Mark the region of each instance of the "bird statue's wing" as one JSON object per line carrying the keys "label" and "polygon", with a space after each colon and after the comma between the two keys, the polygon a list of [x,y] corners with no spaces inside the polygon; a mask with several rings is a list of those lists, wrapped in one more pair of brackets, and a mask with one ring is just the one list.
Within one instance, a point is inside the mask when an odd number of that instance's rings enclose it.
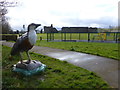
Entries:
{"label": "bird statue's wing", "polygon": [[11,55],[15,55],[20,53],[22,50],[21,45],[23,45],[21,44],[25,42],[24,41],[28,40],[28,38],[27,33],[24,34],[20,37],[18,38],[16,42],[13,46],[11,51]]}

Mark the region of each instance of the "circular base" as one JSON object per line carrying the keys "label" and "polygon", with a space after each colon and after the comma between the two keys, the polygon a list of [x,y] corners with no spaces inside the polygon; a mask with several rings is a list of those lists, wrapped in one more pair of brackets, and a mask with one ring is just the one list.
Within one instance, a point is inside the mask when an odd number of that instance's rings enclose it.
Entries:
{"label": "circular base", "polygon": [[18,62],[15,66],[14,64],[13,70],[14,72],[18,72],[23,74],[27,76],[30,75],[36,74],[36,73],[44,71],[46,67],[46,65],[41,63],[40,61],[36,60],[32,60],[29,64],[25,62],[27,62],[27,60],[24,60],[24,63]]}

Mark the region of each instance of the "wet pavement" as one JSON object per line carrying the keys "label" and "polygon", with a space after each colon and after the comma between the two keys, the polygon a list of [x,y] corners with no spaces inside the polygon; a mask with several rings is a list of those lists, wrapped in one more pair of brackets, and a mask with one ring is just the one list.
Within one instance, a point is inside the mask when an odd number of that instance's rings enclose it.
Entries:
{"label": "wet pavement", "polygon": [[[107,58],[93,55],[87,54],[76,52],[64,50],[59,49],[55,49],[47,47],[44,47],[34,46],[30,51],[44,55],[58,59],[63,61],[63,60],[73,64],[77,66],[81,67],[94,72],[99,76],[103,78],[108,84],[114,88],[118,88],[118,71],[120,71],[120,68],[118,67],[118,63],[120,63],[120,61],[119,61],[112,59]],[[11,47],[13,46],[13,43],[9,42],[3,42],[3,46],[4,45]]]}

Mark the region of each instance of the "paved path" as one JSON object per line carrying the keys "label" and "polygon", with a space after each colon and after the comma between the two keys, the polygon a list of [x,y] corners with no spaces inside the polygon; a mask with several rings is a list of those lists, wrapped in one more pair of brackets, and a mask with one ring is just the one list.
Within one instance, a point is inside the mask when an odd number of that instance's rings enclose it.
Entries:
{"label": "paved path", "polygon": [[[30,50],[33,52],[48,56],[61,60],[64,60],[75,65],[86,69],[94,72],[104,79],[108,84],[114,88],[118,88],[118,71],[120,71],[120,67],[119,69],[118,66],[119,61],[111,59],[98,56],[92,55],[76,52],[64,50],[59,49],[55,49],[47,47],[43,47],[35,46]],[[13,46],[13,43],[9,42],[4,42],[1,44],[11,47]]]}

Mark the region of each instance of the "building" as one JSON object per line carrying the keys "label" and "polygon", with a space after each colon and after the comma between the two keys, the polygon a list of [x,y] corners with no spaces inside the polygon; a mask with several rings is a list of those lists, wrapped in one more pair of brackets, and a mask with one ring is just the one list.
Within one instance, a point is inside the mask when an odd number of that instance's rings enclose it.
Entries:
{"label": "building", "polygon": [[53,27],[52,23],[51,26],[44,26],[44,33],[58,33],[57,29]]}
{"label": "building", "polygon": [[61,33],[82,33],[93,32],[97,32],[97,28],[95,28],[89,27],[91,28],[85,27],[62,27]]}
{"label": "building", "polygon": [[96,28],[91,27],[87,29],[89,30],[87,31],[92,32],[98,32],[98,29]]}

